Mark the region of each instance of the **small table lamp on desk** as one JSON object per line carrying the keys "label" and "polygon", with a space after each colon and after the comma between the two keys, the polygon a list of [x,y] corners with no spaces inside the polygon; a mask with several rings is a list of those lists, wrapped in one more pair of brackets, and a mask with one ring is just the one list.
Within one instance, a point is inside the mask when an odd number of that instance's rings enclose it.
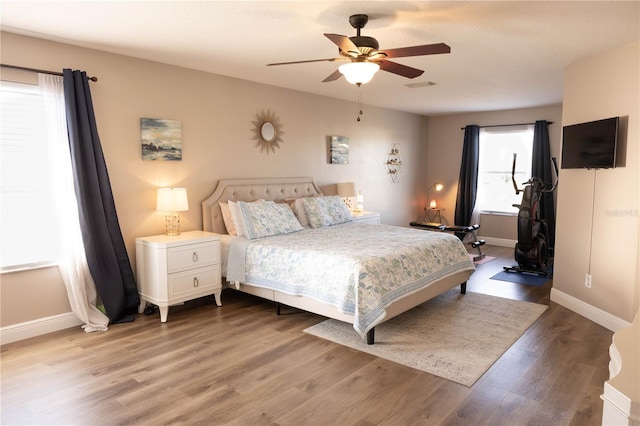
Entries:
{"label": "small table lamp on desk", "polygon": [[428,206],[424,209],[426,217],[426,221],[435,224],[442,224],[441,213],[439,213],[445,209],[437,208],[437,204],[435,199],[431,195],[432,190],[439,192],[444,188],[444,184],[441,182],[436,182],[428,188],[427,192],[427,196]]}
{"label": "small table lamp on desk", "polygon": [[441,211],[443,211],[446,209],[439,208],[435,208],[427,207],[429,208],[425,208],[426,221],[430,223],[437,224],[441,224],[442,222],[441,215]]}

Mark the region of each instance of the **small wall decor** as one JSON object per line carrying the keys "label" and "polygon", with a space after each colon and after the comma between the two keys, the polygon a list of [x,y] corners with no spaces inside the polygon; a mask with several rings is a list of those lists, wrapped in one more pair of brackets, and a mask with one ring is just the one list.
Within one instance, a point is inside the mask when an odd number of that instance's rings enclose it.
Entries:
{"label": "small wall decor", "polygon": [[147,160],[181,161],[182,157],[181,122],[174,120],[147,118],[141,118],[141,137],[142,159]]}
{"label": "small wall decor", "polygon": [[394,183],[398,181],[398,178],[402,164],[399,153],[399,148],[395,143],[390,150],[387,156],[387,161],[386,163],[389,175]]}
{"label": "small wall decor", "polygon": [[349,138],[342,136],[330,136],[330,164],[349,164]]}
{"label": "small wall decor", "polygon": [[279,144],[283,142],[282,137],[284,133],[281,128],[283,127],[275,113],[268,110],[257,114],[257,119],[251,123],[255,126],[252,128],[254,134],[253,139],[256,140],[256,146],[260,148],[260,151],[269,154],[269,150],[274,153],[276,148],[280,148]]}

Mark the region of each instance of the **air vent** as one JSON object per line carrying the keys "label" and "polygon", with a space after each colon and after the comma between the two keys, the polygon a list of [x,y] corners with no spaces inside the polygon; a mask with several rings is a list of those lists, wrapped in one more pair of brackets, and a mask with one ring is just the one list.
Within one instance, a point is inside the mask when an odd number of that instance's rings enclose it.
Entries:
{"label": "air vent", "polygon": [[432,86],[436,85],[437,83],[432,81],[428,81],[426,82],[412,83],[406,84],[406,87],[408,87],[412,89],[425,87]]}

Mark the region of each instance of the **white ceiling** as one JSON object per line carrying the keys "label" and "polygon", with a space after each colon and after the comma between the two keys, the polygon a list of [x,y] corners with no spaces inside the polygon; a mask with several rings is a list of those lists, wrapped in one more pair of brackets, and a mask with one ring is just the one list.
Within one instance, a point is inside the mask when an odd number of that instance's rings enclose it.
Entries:
{"label": "white ceiling", "polygon": [[[361,33],[379,40],[381,50],[400,47],[443,42],[451,46],[451,54],[393,59],[400,63],[425,70],[424,75],[412,80],[381,71],[363,89],[363,103],[427,115],[469,111],[482,111],[531,107],[562,102],[562,69],[578,59],[640,39],[640,1],[271,1],[27,1],[3,0],[0,4],[2,30],[146,59],[351,101],[357,99],[357,89],[343,79],[328,83],[320,82],[337,68],[337,63],[325,62],[268,67],[266,63],[336,57],[338,49],[322,33],[334,33],[353,36],[356,31],[349,25],[348,16],[359,13],[369,14],[371,20]],[[411,89],[406,84],[430,82],[437,85]],[[84,67],[91,75],[91,63]]]}

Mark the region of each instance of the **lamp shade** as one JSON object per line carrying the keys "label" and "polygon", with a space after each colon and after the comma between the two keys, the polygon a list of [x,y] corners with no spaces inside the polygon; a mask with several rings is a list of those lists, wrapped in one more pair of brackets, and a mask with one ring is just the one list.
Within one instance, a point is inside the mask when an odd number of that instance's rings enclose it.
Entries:
{"label": "lamp shade", "polygon": [[339,196],[344,198],[357,196],[356,191],[355,183],[353,182],[345,182],[341,183],[337,183],[337,191]]}
{"label": "lamp shade", "polygon": [[439,182],[437,182],[430,186],[429,187],[427,193],[427,200],[429,204],[429,208],[434,209],[438,206],[437,205],[436,200],[431,198],[431,191],[432,189],[436,191],[437,192],[441,191],[444,187],[443,183]]}
{"label": "lamp shade", "polygon": [[188,203],[187,192],[185,188],[158,188],[156,210],[164,212],[169,212],[188,211]]}
{"label": "lamp shade", "polygon": [[344,64],[339,67],[339,71],[343,74],[349,83],[354,84],[364,84],[369,82],[380,68],[378,64],[370,62],[353,62]]}

